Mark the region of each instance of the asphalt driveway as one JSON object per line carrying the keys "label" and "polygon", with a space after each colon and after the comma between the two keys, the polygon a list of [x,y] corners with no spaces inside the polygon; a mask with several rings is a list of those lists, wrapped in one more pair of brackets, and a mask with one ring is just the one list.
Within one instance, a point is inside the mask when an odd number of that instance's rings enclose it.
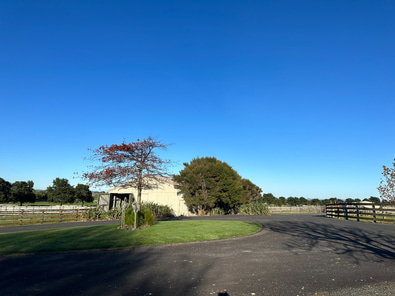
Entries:
{"label": "asphalt driveway", "polygon": [[0,294],[5,295],[195,295],[357,295],[395,295],[395,226],[330,219],[317,214],[277,215],[268,216],[239,216],[188,218],[189,219],[221,219],[251,221],[263,224],[263,229],[258,234],[240,238],[207,242],[127,248],[114,250],[0,256]]}

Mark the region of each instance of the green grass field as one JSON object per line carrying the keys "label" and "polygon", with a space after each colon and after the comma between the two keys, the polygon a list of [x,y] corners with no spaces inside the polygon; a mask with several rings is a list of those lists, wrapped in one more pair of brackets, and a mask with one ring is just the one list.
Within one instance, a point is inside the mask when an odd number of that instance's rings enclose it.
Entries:
{"label": "green grass field", "polygon": [[0,234],[0,254],[39,252],[61,251],[112,248],[146,245],[165,244],[211,240],[229,238],[253,234],[261,229],[261,225],[255,223],[251,223],[236,221],[162,221],[150,227],[133,231],[118,230],[116,225],[95,226],[66,228],[60,229]]}

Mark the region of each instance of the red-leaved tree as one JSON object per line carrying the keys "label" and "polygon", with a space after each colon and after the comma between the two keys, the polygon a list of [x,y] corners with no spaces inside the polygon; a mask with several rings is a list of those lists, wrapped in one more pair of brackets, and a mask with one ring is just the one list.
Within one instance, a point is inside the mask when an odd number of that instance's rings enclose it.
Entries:
{"label": "red-leaved tree", "polygon": [[395,160],[394,158],[393,167],[394,168],[389,168],[385,166],[383,166],[383,170],[382,174],[385,178],[381,180],[380,184],[381,185],[377,188],[380,193],[380,198],[381,196],[382,200],[386,200],[391,202],[395,202]]}
{"label": "red-leaved tree", "polygon": [[171,161],[162,159],[156,154],[154,150],[166,150],[169,144],[164,144],[159,141],[149,137],[141,141],[133,142],[128,144],[124,141],[121,145],[114,144],[110,146],[102,146],[97,149],[88,149],[94,153],[90,160],[100,162],[100,164],[91,167],[91,171],[83,174],[83,178],[91,185],[100,186],[129,186],[137,189],[138,193],[137,200],[137,206],[140,211],[141,203],[141,194],[143,190],[155,188],[157,184],[163,182],[164,177],[170,177],[168,170]]}

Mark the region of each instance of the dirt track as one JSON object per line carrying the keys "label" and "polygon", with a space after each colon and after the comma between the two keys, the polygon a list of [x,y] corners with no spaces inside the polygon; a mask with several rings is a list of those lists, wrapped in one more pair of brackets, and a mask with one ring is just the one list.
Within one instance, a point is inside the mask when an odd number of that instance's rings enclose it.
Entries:
{"label": "dirt track", "polygon": [[269,217],[249,216],[205,217],[201,219],[222,219],[250,221],[261,223],[264,227],[261,232],[247,237],[217,241],[159,246],[152,246],[101,251],[88,251],[64,253],[5,256],[0,257],[0,290],[3,295],[185,295],[357,295],[395,295],[395,226],[336,220],[317,215],[301,214],[297,215],[273,215]]}

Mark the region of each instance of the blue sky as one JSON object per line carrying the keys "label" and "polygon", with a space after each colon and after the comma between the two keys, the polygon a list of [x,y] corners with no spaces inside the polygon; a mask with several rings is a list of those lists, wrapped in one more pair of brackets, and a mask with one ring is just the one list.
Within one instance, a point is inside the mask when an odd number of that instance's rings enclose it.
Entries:
{"label": "blue sky", "polygon": [[0,160],[0,177],[12,182],[19,180],[33,180],[37,189],[45,189],[57,177],[69,179],[72,185],[83,182],[72,173],[86,171],[90,163],[83,158],[90,155],[87,149],[154,136],[164,143],[173,143],[162,156],[178,163],[171,170],[176,173],[195,157],[213,156],[229,164],[241,175],[276,196],[303,196],[307,198],[364,198],[379,195],[376,188],[381,178],[382,165],[390,166],[395,156],[394,118],[395,70],[395,2],[389,1],[90,1],[30,1],[2,0],[0,4]]}

